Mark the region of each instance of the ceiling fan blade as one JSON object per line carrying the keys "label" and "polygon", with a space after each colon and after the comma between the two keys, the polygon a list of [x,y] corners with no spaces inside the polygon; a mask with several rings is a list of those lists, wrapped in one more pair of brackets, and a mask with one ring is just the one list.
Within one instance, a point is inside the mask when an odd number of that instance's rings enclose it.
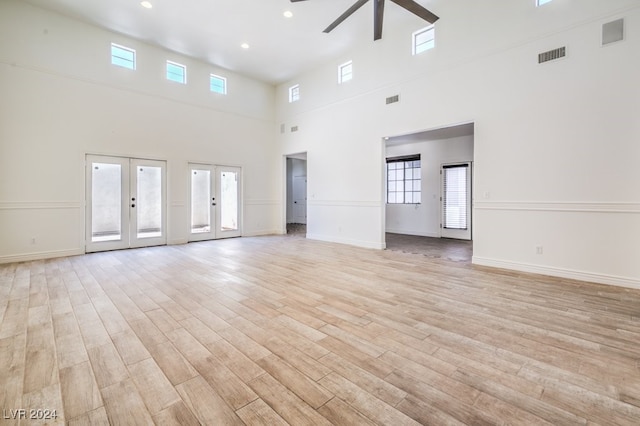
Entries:
{"label": "ceiling fan blade", "polygon": [[374,41],[382,38],[383,19],[384,9],[385,4],[384,0],[374,0]]}
{"label": "ceiling fan blade", "polygon": [[436,22],[440,18],[413,0],[390,0],[407,10],[413,13],[428,22],[432,24]]}
{"label": "ceiling fan blade", "polygon": [[[322,32],[328,33],[331,31],[362,6],[370,0],[359,0],[348,9],[339,17]],[[298,0],[296,1],[302,1]]]}

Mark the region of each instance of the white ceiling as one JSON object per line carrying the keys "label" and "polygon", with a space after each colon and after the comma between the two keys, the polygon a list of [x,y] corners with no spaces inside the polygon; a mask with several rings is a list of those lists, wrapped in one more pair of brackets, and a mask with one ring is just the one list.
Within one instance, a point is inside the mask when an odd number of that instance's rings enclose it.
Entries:
{"label": "white ceiling", "polygon": [[[370,1],[329,34],[322,33],[325,28],[353,4],[356,0],[312,0],[292,3],[288,0],[151,0],[153,9],[144,9],[138,0],[22,0],[29,3],[195,58],[273,84],[282,83],[329,60],[338,59],[353,47],[363,43],[373,43],[373,2]],[[389,0],[385,5],[383,35],[400,28],[414,31],[427,23]],[[293,11],[294,17],[287,19],[282,15],[285,10]],[[415,0],[428,9],[431,0]],[[245,51],[239,46],[247,42],[251,47]]]}

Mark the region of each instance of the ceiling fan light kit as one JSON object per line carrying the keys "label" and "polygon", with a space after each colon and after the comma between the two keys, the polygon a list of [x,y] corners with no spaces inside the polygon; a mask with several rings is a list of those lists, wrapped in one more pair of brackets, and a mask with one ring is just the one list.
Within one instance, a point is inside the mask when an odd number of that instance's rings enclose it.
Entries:
{"label": "ceiling fan light kit", "polygon": [[[413,0],[390,0],[410,12],[423,19],[431,24],[435,23],[440,18]],[[385,0],[373,0],[374,4],[374,41],[382,38],[383,18],[384,12]],[[370,0],[358,0],[348,9],[326,28],[323,32],[328,33],[330,32],[345,20],[352,14]],[[293,3],[308,0],[289,0]]]}

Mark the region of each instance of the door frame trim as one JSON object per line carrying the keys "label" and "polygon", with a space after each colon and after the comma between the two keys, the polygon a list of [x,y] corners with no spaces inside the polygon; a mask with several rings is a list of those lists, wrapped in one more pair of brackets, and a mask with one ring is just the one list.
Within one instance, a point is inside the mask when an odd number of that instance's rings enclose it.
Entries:
{"label": "door frame trim", "polygon": [[[169,202],[168,189],[168,171],[169,165],[167,159],[151,158],[143,158],[136,156],[84,153],[84,213],[83,211],[84,226],[83,252],[87,253],[155,246],[166,245],[168,240],[168,206]],[[124,178],[129,189],[128,193],[123,193],[121,201],[124,205],[128,205],[131,192],[131,160],[146,161],[160,163],[164,163],[163,167],[162,182],[162,219],[161,224],[163,232],[162,236],[153,239],[161,238],[160,242],[156,244],[146,245],[131,245],[131,219],[126,221],[129,226],[127,230],[121,229],[122,236],[126,235],[126,244],[121,240],[118,241],[119,244],[111,244],[106,247],[95,250],[90,248],[93,243],[88,240],[92,232],[92,222],[89,216],[89,210],[91,207],[92,196],[89,184],[92,180],[89,167],[91,158],[110,160],[123,164],[127,162],[128,173],[123,173]],[[131,214],[131,208],[127,207],[127,214],[123,208],[121,212],[121,226],[126,216]]]}
{"label": "door frame trim", "polygon": [[[442,163],[440,166],[440,204],[439,208],[440,212],[440,238],[446,238],[457,239],[470,241],[473,240],[473,165],[473,161],[455,161],[453,162]],[[464,238],[448,235],[448,236],[442,235],[445,230],[444,225],[444,200],[445,196],[444,191],[444,177],[443,170],[447,167],[463,166],[466,165],[468,170],[468,183],[467,206],[467,210],[468,230],[450,230],[455,233],[468,233],[468,238],[464,237]]]}
{"label": "door frame trim", "polygon": [[[186,241],[189,243],[203,241],[208,241],[227,238],[240,237],[244,236],[244,168],[239,165],[230,165],[210,163],[199,161],[187,161],[187,171],[189,174],[187,181],[188,206],[187,204],[187,232]],[[226,168],[239,170],[238,196],[238,231],[227,231],[235,235],[229,235],[225,236],[223,232],[218,230],[219,214],[220,212],[218,208],[212,219],[212,237],[208,238],[191,240],[191,212],[192,206],[191,183],[191,176],[190,172],[193,166],[199,166],[211,168],[213,174],[214,184],[212,190],[215,195],[217,204],[221,201],[218,192],[219,181],[218,174],[219,170]]]}

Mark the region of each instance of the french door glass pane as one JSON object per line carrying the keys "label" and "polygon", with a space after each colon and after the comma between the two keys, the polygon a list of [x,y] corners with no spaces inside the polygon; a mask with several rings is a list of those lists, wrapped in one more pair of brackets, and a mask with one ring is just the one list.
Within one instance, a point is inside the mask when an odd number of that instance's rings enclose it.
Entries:
{"label": "french door glass pane", "polygon": [[116,241],[121,240],[122,235],[121,212],[121,204],[122,196],[121,189],[122,169],[120,164],[96,163],[92,163],[92,220],[91,225],[92,229],[91,238],[91,242],[112,241]]}
{"label": "french door glass pane", "polygon": [[137,200],[131,202],[136,204],[137,220],[137,238],[149,238],[162,236],[162,171],[161,167],[146,166],[138,166],[136,171],[137,175]]}
{"label": "french door glass pane", "polygon": [[208,170],[193,170],[191,180],[191,233],[203,233],[211,231],[211,210],[210,206],[212,201],[211,192],[211,172]]}
{"label": "french door glass pane", "polygon": [[238,185],[237,183],[238,173],[229,171],[220,173],[221,197],[220,204],[221,210],[221,230],[224,231],[238,230]]}

